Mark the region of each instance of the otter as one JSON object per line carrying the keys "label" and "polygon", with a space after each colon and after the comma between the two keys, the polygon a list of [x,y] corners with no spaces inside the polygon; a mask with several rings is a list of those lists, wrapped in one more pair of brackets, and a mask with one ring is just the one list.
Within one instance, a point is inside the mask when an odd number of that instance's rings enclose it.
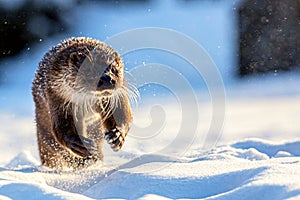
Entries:
{"label": "otter", "polygon": [[130,103],[131,99],[135,99],[137,92],[136,88],[128,86],[124,77],[124,64],[119,54],[109,46],[104,43],[94,39],[81,37],[83,38],[69,38],[52,47],[44,56],[40,62],[33,81],[32,92],[35,105],[35,114],[38,148],[41,161],[44,166],[56,169],[64,169],[66,168],[77,169],[89,166],[100,160],[103,160],[102,144],[106,140],[110,146],[115,151],[120,150],[123,145],[132,121],[132,113]]}

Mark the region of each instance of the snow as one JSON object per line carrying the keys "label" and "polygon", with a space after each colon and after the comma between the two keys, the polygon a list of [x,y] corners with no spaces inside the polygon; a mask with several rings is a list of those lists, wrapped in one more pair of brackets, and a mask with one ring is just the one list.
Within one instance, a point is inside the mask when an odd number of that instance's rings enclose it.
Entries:
{"label": "snow", "polygon": [[[177,1],[151,1],[145,5],[133,6],[134,12],[128,12],[121,2],[117,5],[82,5],[77,8],[74,16],[78,24],[71,33],[45,39],[16,57],[4,61],[0,66],[15,66],[4,75],[4,84],[0,88],[0,127],[1,141],[0,150],[1,154],[0,167],[0,199],[196,199],[300,199],[300,173],[299,169],[300,155],[299,119],[300,107],[300,80],[298,74],[288,73],[282,74],[278,73],[239,80],[232,75],[235,70],[235,58],[234,39],[235,35],[233,10],[237,1],[218,1],[214,4],[209,1],[198,4],[193,1],[187,4]],[[104,40],[122,31],[146,26],[170,28],[188,35],[202,45],[217,65],[225,84],[226,98],[226,118],[223,124],[223,130],[214,147],[210,149],[204,149],[204,139],[211,125],[212,113],[212,103],[204,81],[195,76],[192,70],[185,73],[188,66],[177,58],[160,52],[155,54],[149,51],[143,53],[137,52],[123,57],[128,71],[136,66],[156,62],[171,66],[190,79],[197,97],[197,105],[199,113],[196,131],[191,127],[186,128],[180,144],[171,142],[176,139],[178,130],[182,121],[181,110],[184,106],[188,110],[196,108],[186,105],[180,105],[175,97],[162,88],[151,86],[140,87],[141,101],[138,107],[134,107],[134,124],[121,151],[116,153],[111,150],[108,145],[104,145],[105,160],[85,170],[60,172],[47,169],[40,165],[35,132],[34,108],[30,90],[31,84],[37,64],[49,47],[61,39],[70,36],[90,36]],[[167,147],[169,154],[161,154],[161,150]],[[153,124],[157,124],[162,129],[157,129]],[[119,9],[116,14],[114,6]],[[179,145],[186,147],[181,149]]]}
{"label": "snow", "polygon": [[[211,149],[203,150],[199,138],[192,142],[192,146],[180,155],[166,155],[156,154],[157,150],[167,145],[173,137],[166,133],[174,133],[174,127],[166,125],[166,132],[145,140],[135,137],[134,133],[129,135],[121,152],[114,153],[105,144],[105,161],[87,169],[76,172],[72,171],[58,172],[49,170],[41,166],[38,158],[34,127],[32,117],[8,116],[1,114],[1,133],[7,137],[1,139],[4,144],[1,148],[2,159],[0,163],[0,199],[42,199],[183,199],[187,198],[208,199],[296,199],[300,199],[300,174],[299,170],[300,140],[297,134],[299,127],[294,122],[296,115],[300,111],[298,107],[292,109],[289,105],[296,105],[299,99],[292,96],[272,98],[266,105],[262,97],[255,99],[254,105],[257,110],[245,109],[249,99],[237,99],[231,102],[227,109],[228,113],[224,127],[224,132],[217,146]],[[267,110],[276,110],[279,101],[283,103],[280,112],[285,116],[271,119]],[[139,125],[147,124],[148,119],[140,120],[135,121],[143,121]],[[270,125],[277,123],[278,130]],[[197,134],[201,135],[204,130],[200,129]],[[174,119],[170,119],[170,123],[175,125]],[[205,121],[199,120],[209,125],[209,120]],[[207,108],[205,116],[210,114]],[[175,104],[169,107],[176,108]],[[17,122],[19,126],[13,126]]]}
{"label": "snow", "polygon": [[[220,146],[209,151],[203,152],[197,148],[191,149],[187,155],[180,158],[152,154],[146,154],[133,158],[133,154],[129,155],[125,163],[120,165],[112,165],[108,163],[77,172],[66,172],[60,173],[46,170],[39,166],[29,153],[22,153],[6,166],[0,168],[1,185],[0,194],[11,199],[21,199],[28,194],[33,199],[112,199],[145,199],[160,198],[181,199],[185,198],[210,199],[285,199],[300,196],[299,171],[299,149],[295,148],[300,142],[279,143],[275,144],[265,140],[250,139],[228,145]],[[279,157],[275,155],[280,149],[286,153]],[[20,159],[24,163],[18,163]],[[116,155],[114,159],[119,159]]]}

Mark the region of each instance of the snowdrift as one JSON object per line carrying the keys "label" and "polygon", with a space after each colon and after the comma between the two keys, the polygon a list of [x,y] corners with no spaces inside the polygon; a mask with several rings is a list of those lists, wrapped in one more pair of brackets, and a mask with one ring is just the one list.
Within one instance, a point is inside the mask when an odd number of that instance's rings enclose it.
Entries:
{"label": "snowdrift", "polygon": [[228,145],[220,146],[211,150],[204,152],[196,148],[189,150],[184,157],[170,157],[162,155],[146,154],[139,156],[122,152],[122,157],[114,157],[114,162],[108,163],[102,163],[87,169],[75,172],[71,171],[59,172],[48,170],[40,166],[38,161],[28,152],[22,152],[8,163],[0,168],[0,199],[52,199],[127,199],[182,199],[186,198],[191,199],[277,199],[300,198],[300,173],[299,169],[300,141],[296,141],[277,144],[269,141],[256,139],[249,139]]}

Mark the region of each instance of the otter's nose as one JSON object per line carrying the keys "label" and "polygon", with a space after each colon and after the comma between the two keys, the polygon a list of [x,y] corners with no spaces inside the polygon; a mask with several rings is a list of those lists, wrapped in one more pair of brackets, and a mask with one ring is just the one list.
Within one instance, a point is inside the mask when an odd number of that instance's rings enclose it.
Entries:
{"label": "otter's nose", "polygon": [[115,80],[112,79],[109,75],[105,74],[103,74],[100,78],[100,79],[97,85],[97,89],[100,90],[109,89],[113,89],[115,86],[115,82],[116,84]]}

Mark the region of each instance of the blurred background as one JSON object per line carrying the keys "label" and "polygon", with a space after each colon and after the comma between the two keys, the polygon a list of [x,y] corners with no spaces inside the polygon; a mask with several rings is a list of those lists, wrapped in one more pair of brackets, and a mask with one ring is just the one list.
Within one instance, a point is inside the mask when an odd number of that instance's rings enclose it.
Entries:
{"label": "blurred background", "polygon": [[[169,28],[182,33],[192,38],[205,49],[220,71],[224,83],[227,96],[226,111],[226,120],[221,141],[234,140],[247,137],[258,137],[288,139],[297,137],[299,132],[300,92],[300,79],[299,75],[300,59],[300,0],[146,0],[67,0],[63,1],[55,0],[0,0],[0,134],[9,136],[18,137],[24,141],[24,148],[30,144],[36,145],[31,136],[35,135],[34,112],[34,107],[31,95],[31,82],[39,62],[50,47],[56,44],[62,39],[81,36],[90,37],[104,41],[108,38],[121,32],[136,28],[151,27]],[[201,78],[194,75],[185,62],[169,55],[144,51],[124,56],[124,61],[127,71],[138,65],[155,62],[168,65],[184,74],[189,79],[199,96],[199,105],[202,116],[200,123],[209,125],[211,117],[210,112],[209,93],[204,82]],[[144,92],[151,95],[146,96],[152,99],[164,97],[166,91],[158,87],[148,87],[140,89],[142,98]],[[9,148],[16,144],[10,138],[6,136],[6,147]]]}

